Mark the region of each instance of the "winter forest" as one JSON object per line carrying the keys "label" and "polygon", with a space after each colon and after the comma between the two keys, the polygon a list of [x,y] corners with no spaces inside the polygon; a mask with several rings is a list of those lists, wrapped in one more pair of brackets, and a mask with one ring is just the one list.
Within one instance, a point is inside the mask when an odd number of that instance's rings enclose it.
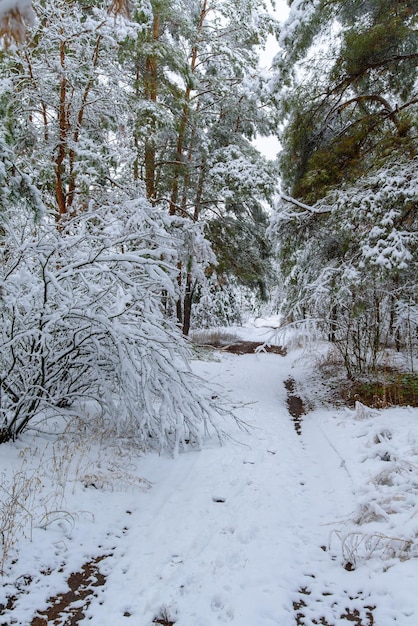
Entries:
{"label": "winter forest", "polygon": [[[287,17],[279,20],[270,1],[243,0],[0,0],[0,454],[34,429],[40,431],[62,419],[68,427],[87,432],[92,424],[104,423],[108,438],[132,442],[142,451],[179,453],[191,442],[199,448],[207,436],[225,439],[220,424],[230,409],[191,367],[194,332],[238,325],[263,315],[280,317],[280,332],[313,336],[331,346],[348,380],[373,384],[396,371],[408,398],[417,398],[418,301],[418,3],[414,0],[288,0]],[[267,158],[258,147],[271,136],[279,140],[278,154]],[[275,52],[267,65],[259,60],[264,51],[273,45]]]}
{"label": "winter forest", "polygon": [[[185,341],[190,328],[231,324],[263,308],[282,313],[285,325],[310,325],[330,338],[341,354],[349,376],[376,372],[388,346],[403,354],[406,368],[412,370],[417,344],[417,57],[417,9],[415,1],[293,1],[284,26],[270,14],[268,5],[252,0],[184,0],[46,1],[2,0],[1,105],[1,349],[0,442],[16,438],[39,412],[68,410],[84,398],[99,403],[105,413],[119,415],[116,428],[137,428],[144,442],[152,433],[159,445],[165,445],[168,431],[176,423],[175,446],[184,433],[207,421],[211,408],[202,404],[189,377]],[[277,160],[266,160],[253,144],[255,137],[277,135],[282,147]],[[260,68],[259,57],[270,35],[276,38],[280,47],[270,68]]]}

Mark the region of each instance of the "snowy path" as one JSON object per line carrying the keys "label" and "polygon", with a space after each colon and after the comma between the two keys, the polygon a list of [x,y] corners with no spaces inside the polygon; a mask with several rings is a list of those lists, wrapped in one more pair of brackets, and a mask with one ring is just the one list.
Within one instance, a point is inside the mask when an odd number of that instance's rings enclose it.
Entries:
{"label": "snowy path", "polygon": [[[318,576],[327,568],[338,569],[321,547],[328,542],[329,529],[326,525],[338,515],[348,513],[351,507],[349,478],[339,458],[317,426],[311,423],[309,437],[298,438],[287,410],[284,383],[289,374],[290,361],[276,355],[260,354],[242,356],[222,355],[222,366],[216,362],[197,363],[196,368],[204,378],[232,390],[236,400],[250,404],[238,413],[255,428],[249,433],[235,432],[240,442],[184,454],[174,461],[158,458],[144,460],[144,474],[154,485],[149,492],[138,496],[137,507],[129,517],[128,529],[107,564],[107,582],[99,599],[93,602],[87,614],[90,624],[104,626],[124,623],[122,615],[131,617],[136,626],[149,626],[154,618],[166,613],[177,626],[211,626],[218,623],[235,623],[241,626],[290,626],[295,624],[294,602],[299,588],[307,585],[306,577]],[[328,585],[334,575],[330,572],[330,581],[321,579],[318,585]]]}
{"label": "snowy path", "polygon": [[[417,559],[384,561],[360,559],[354,570],[345,569],[340,536],[361,498],[374,497],[373,489],[381,489],[372,476],[398,465],[389,465],[379,455],[380,445],[395,458],[406,456],[418,464],[418,412],[396,409],[369,420],[358,420],[341,410],[318,409],[304,416],[301,437],[297,433],[287,408],[285,382],[290,377],[305,382],[309,365],[305,355],[294,352],[285,357],[274,354],[233,355],[219,352],[211,361],[195,361],[193,367],[220,395],[229,394],[238,416],[252,427],[248,432],[240,430],[232,419],[223,425],[232,437],[221,448],[215,440],[201,451],[191,450],[174,459],[150,454],[136,459],[122,454],[118,462],[125,465],[126,472],[148,479],[153,486],[147,491],[126,487],[94,488],[94,482],[75,480],[72,494],[67,490],[65,506],[78,522],[70,529],[61,523],[48,525],[47,531],[34,528],[33,542],[25,544],[13,575],[18,592],[4,625],[45,626],[48,600],[68,591],[68,576],[96,558],[109,554],[98,565],[106,578],[103,586],[95,587],[87,601],[78,601],[84,608],[84,620],[75,622],[68,616],[55,622],[61,626],[77,623],[93,626],[151,626],[155,623],[180,626],[215,626],[222,623],[240,626],[348,626],[416,626],[418,622]],[[407,474],[404,492],[394,491],[393,502],[399,509],[399,516],[392,516],[375,528],[399,534],[396,519],[406,519],[413,537],[418,486]],[[393,433],[386,444],[376,443],[376,433]],[[383,483],[380,494],[386,498],[390,488]],[[105,472],[108,459],[99,464]]]}

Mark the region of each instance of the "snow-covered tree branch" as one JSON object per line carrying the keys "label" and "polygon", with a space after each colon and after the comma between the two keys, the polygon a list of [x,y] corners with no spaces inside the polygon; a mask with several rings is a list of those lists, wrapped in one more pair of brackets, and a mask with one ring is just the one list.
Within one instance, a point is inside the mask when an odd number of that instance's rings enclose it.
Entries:
{"label": "snow-covered tree branch", "polygon": [[19,233],[12,215],[8,216],[2,241],[0,328],[1,377],[0,382],[0,443],[16,437],[43,417],[60,416],[68,419],[76,415],[85,420],[101,417],[109,433],[130,438],[143,448],[168,448],[176,452],[186,439],[198,446],[214,423],[215,409],[201,382],[196,383],[187,363],[188,351],[177,328],[163,314],[163,298],[172,296],[176,273],[176,254],[167,232],[168,222],[143,200],[116,199],[112,204],[90,209],[60,227],[43,219],[35,228],[29,221]]}

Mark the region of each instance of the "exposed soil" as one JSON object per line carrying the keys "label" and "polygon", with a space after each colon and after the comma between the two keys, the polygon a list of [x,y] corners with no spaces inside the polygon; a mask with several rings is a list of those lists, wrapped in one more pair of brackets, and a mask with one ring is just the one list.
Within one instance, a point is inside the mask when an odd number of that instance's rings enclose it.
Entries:
{"label": "exposed soil", "polygon": [[220,340],[214,340],[205,343],[202,347],[210,347],[231,353],[240,355],[245,354],[251,354],[258,351],[277,354],[284,356],[287,354],[287,349],[281,346],[265,344],[261,342],[251,341],[234,341],[230,343],[226,343]]}
{"label": "exposed soil", "polygon": [[[363,597],[361,592],[355,597],[347,597],[347,604],[349,604],[354,600],[359,601],[363,605],[363,609],[361,613],[357,608],[342,607],[338,606],[337,601],[333,599],[333,594],[327,591],[323,591],[321,599],[316,598],[310,600],[311,590],[306,587],[301,587],[298,591],[298,596],[297,600],[293,601],[294,617],[296,626],[336,626],[336,622],[339,624],[341,620],[345,620],[349,623],[359,626],[374,626],[375,624],[373,613],[376,607],[368,603],[368,598]],[[304,404],[301,398],[295,395],[296,388],[296,384],[294,379],[290,377],[283,383],[288,393],[287,401],[289,412],[293,419],[296,432],[300,436],[302,432],[302,416],[306,413]],[[323,616],[317,620],[306,617],[306,610],[309,606],[310,602],[318,606],[318,602],[322,603],[327,609],[332,608],[336,621],[329,621]],[[354,569],[351,563],[346,563],[344,567],[348,572]],[[321,546],[322,550],[326,552],[326,546]],[[329,609],[325,612],[329,613]]]}
{"label": "exposed soil", "polygon": [[[324,626],[336,626],[334,622],[329,622],[324,616],[317,620],[313,620],[308,622],[303,610],[308,606],[311,593],[306,587],[299,589],[299,599],[293,602],[293,606],[295,613],[295,621],[297,626],[312,626],[312,624]],[[357,626],[374,626],[375,623],[373,613],[376,606],[364,605],[364,619],[359,610],[346,608],[340,613],[340,609],[338,609],[339,616],[338,621],[345,620]],[[323,601],[327,606],[331,606],[335,609],[335,604],[330,593],[324,591],[323,596]],[[349,598],[350,601],[359,599],[364,601],[365,599],[360,596],[354,598]],[[314,603],[318,603],[317,598]]]}
{"label": "exposed soil", "polygon": [[[20,596],[27,593],[30,586],[33,582],[32,576],[28,575],[21,575],[15,582],[14,593],[6,597],[5,604],[0,604],[0,617],[3,619],[5,615],[9,614],[13,611],[18,600]],[[10,623],[7,621],[0,621],[0,626],[10,626]],[[43,575],[47,575],[51,572],[47,571],[48,572],[42,572]]]}
{"label": "exposed soil", "polygon": [[46,626],[50,625],[69,626],[76,626],[85,618],[85,612],[89,605],[93,596],[96,595],[95,589],[104,585],[106,581],[105,575],[100,572],[99,565],[102,560],[111,555],[101,555],[85,563],[79,572],[72,573],[68,578],[67,582],[69,589],[67,592],[51,597],[48,601],[49,607],[43,611],[38,611],[36,616],[32,620],[30,626]]}
{"label": "exposed soil", "polygon": [[290,414],[293,419],[295,429],[297,434],[300,435],[302,434],[302,416],[306,413],[304,405],[302,399],[294,394],[296,385],[293,378],[288,378],[284,383],[285,388],[288,392],[287,402],[288,408]]}
{"label": "exposed soil", "polygon": [[264,345],[263,343],[247,341],[243,341],[238,343],[234,343],[224,346],[219,347],[221,350],[236,354],[248,354],[255,353],[259,349],[263,352],[278,354],[284,357],[287,353],[287,349],[281,346],[271,345]]}
{"label": "exposed soil", "polygon": [[[14,608],[17,599],[17,595],[13,595],[6,598],[6,604],[0,604],[0,616],[2,616],[7,612],[11,612]],[[0,621],[0,626],[8,626],[7,622]]]}
{"label": "exposed soil", "polygon": [[[48,599],[48,608],[42,611],[37,611],[29,626],[77,626],[84,620],[86,611],[90,604],[93,597],[97,595],[97,589],[104,586],[106,582],[106,577],[99,569],[100,562],[113,555],[111,553],[98,556],[85,563],[80,571],[72,573],[66,581],[69,589],[65,592],[52,597]],[[175,623],[164,608],[155,617],[152,623],[164,626],[174,626]],[[0,605],[0,616],[14,609],[17,595],[8,597],[6,605]],[[27,588],[33,581],[30,577],[21,584],[16,586],[19,593],[27,593]],[[0,622],[0,626],[10,626],[10,622]],[[123,617],[130,617],[131,613],[125,612]],[[43,572],[45,576],[52,572]]]}

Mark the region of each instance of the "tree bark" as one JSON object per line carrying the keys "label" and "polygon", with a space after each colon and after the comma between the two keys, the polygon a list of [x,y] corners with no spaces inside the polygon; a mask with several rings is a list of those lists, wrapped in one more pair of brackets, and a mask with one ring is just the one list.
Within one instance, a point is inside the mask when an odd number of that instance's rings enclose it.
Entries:
{"label": "tree bark", "polygon": [[[191,134],[187,162],[185,162],[184,155],[187,129],[190,122],[190,103],[193,85],[189,80],[184,95],[184,102],[182,110],[177,138],[175,162],[169,208],[169,214],[173,216],[180,210],[178,206],[181,174],[184,170],[183,183],[183,193],[181,211],[182,215],[186,217],[187,199],[187,192],[190,180],[190,166],[193,154],[193,142],[194,130]],[[185,282],[185,291],[183,299],[180,297],[177,303],[177,318],[184,335],[188,335],[190,329],[193,295],[195,287],[191,272],[187,271]],[[191,74],[195,73],[199,50],[199,42],[203,29],[205,20],[209,9],[207,0],[203,0],[196,35],[195,43],[192,49],[190,64]],[[182,269],[180,264],[178,279],[181,294],[182,287]],[[197,221],[199,214],[199,209],[195,206],[193,221]]]}
{"label": "tree bark", "polygon": [[60,57],[61,75],[59,91],[58,117],[59,131],[59,141],[57,151],[57,155],[55,163],[55,172],[56,176],[55,183],[55,192],[58,209],[57,222],[60,222],[67,213],[67,201],[64,182],[63,178],[64,174],[64,162],[68,149],[68,121],[67,98],[67,80],[65,70],[65,41],[60,41]]}
{"label": "tree bark", "polygon": [[[186,130],[189,122],[190,112],[190,103],[192,88],[192,84],[189,82],[186,87],[184,97],[184,101],[177,138],[176,155],[173,178],[169,210],[170,215],[175,215],[178,209],[179,185],[181,173],[184,166],[183,162],[184,158],[184,147],[186,135]],[[191,75],[195,72],[199,49],[199,42],[203,29],[204,24],[208,11],[207,0],[203,0],[198,26],[196,34],[196,41],[192,49],[190,64]]]}
{"label": "tree bark", "polygon": [[[144,146],[145,176],[146,196],[151,203],[155,203],[156,193],[156,148],[154,139],[147,139]],[[147,57],[145,65],[145,75],[144,79],[145,93],[145,98],[153,103],[157,103],[158,93],[158,64],[156,54],[152,54]],[[160,17],[157,13],[154,17],[152,38],[154,45],[158,41],[160,29]],[[151,135],[155,135],[154,131]]]}

